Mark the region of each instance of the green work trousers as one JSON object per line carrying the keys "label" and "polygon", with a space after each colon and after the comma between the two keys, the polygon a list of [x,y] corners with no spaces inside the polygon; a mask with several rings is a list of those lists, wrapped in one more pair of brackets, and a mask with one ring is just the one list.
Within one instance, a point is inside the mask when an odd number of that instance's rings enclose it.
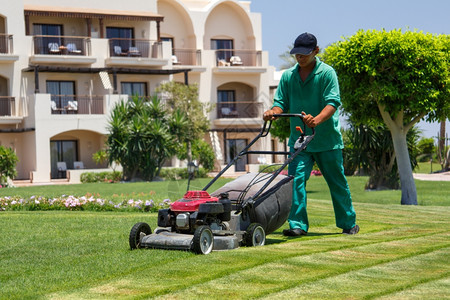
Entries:
{"label": "green work trousers", "polygon": [[344,172],[343,163],[342,150],[338,149],[324,152],[308,152],[304,151],[295,157],[289,166],[289,175],[294,176],[293,183],[292,205],[288,221],[291,229],[299,228],[307,232],[309,228],[307,212],[307,206],[306,183],[309,178],[315,161],[318,166],[328,185],[330,191],[335,214],[336,226],[343,229],[350,229],[355,226],[356,216],[352,203],[351,194]]}

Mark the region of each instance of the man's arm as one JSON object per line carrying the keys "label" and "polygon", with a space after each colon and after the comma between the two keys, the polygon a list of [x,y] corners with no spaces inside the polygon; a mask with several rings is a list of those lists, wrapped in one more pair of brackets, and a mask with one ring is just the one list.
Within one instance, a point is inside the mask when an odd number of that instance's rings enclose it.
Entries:
{"label": "man's arm", "polygon": [[301,112],[304,116],[303,120],[308,127],[312,128],[317,126],[329,119],[336,111],[336,108],[331,105],[326,105],[323,109],[318,115],[314,117],[310,114],[306,115],[305,112]]}
{"label": "man's arm", "polygon": [[280,107],[276,106],[273,107],[273,108],[264,112],[263,116],[263,120],[266,121],[275,120],[276,118],[272,116],[275,114],[279,114],[283,113],[283,111]]}

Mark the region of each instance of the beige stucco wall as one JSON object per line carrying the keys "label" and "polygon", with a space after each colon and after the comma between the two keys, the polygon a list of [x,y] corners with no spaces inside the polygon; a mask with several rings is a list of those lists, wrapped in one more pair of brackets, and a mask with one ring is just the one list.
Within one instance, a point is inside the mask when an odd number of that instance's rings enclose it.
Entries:
{"label": "beige stucco wall", "polygon": [[[214,0],[131,0],[127,1],[105,0],[94,1],[90,0],[16,0],[4,5],[0,14],[4,17],[6,31],[14,36],[14,54],[6,57],[0,56],[0,74],[6,81],[7,93],[16,99],[16,110],[19,116],[18,123],[11,123],[0,128],[28,129],[30,131],[19,133],[0,133],[0,142],[4,145],[13,145],[16,152],[21,158],[18,167],[19,178],[28,178],[31,171],[34,181],[50,181],[50,140],[71,138],[76,139],[82,149],[79,159],[83,161],[86,168],[96,167],[92,160],[92,153],[103,147],[108,112],[118,100],[128,98],[124,95],[113,95],[111,90],[105,90],[98,74],[66,73],[39,73],[39,93],[35,95],[34,72],[27,73],[21,72],[31,63],[68,67],[87,67],[98,68],[110,66],[129,68],[152,68],[161,69],[172,68],[170,60],[171,52],[170,43],[163,43],[163,58],[158,61],[159,64],[151,65],[145,60],[121,58],[113,59],[109,57],[109,40],[97,38],[99,21],[92,20],[91,56],[78,58],[58,56],[52,58],[33,56],[33,37],[25,36],[24,5],[48,6],[152,12],[164,15],[166,21],[161,23],[161,35],[175,38],[175,48],[201,49],[202,64],[193,68],[189,75],[189,84],[198,83],[200,100],[206,103],[215,103],[217,99],[217,89],[230,87],[236,90],[237,100],[264,102],[264,108],[270,107],[272,101],[269,88],[273,74],[268,64],[268,52],[262,52],[262,65],[253,67],[217,70],[215,51],[210,50],[210,39],[215,38],[230,38],[234,40],[235,49],[258,51],[262,50],[262,38],[261,15],[250,11],[250,1]],[[46,92],[46,80],[66,80],[75,81],[76,95],[100,95],[105,97],[105,115],[52,115],[50,108],[50,97]],[[117,74],[118,90],[121,94],[121,81],[147,82],[149,95],[153,95],[159,83],[170,80],[184,83],[184,73],[172,75],[136,75]],[[87,28],[83,19],[30,17],[30,22],[60,24],[64,24],[64,35],[85,36]],[[103,26],[134,27],[135,38],[156,40],[156,22],[111,21],[105,18]],[[236,124],[221,126],[259,128],[262,124],[262,120],[242,120]],[[270,149],[270,138],[255,145],[262,149]],[[254,133],[238,133],[236,137],[250,140],[254,137]],[[217,114],[214,109],[208,116],[213,127]],[[255,163],[256,158],[251,158],[249,163]]]}

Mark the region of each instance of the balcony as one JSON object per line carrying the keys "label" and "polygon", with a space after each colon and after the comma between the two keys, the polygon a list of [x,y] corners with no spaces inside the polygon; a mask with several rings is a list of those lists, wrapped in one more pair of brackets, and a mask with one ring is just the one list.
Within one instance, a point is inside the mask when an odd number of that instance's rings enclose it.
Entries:
{"label": "balcony", "polygon": [[215,51],[216,55],[216,61],[218,67],[228,66],[235,67],[262,67],[262,51],[247,50],[225,49],[220,49]]}
{"label": "balcony", "polygon": [[0,34],[0,53],[3,54],[12,54],[13,52],[13,36],[9,34]]}
{"label": "balcony", "polygon": [[129,39],[113,38],[109,40],[109,57],[106,61],[106,64],[111,65],[154,66],[162,66],[167,65],[168,61],[167,59],[163,59],[163,50],[162,43],[154,40],[134,39]]}
{"label": "balcony", "polygon": [[15,116],[15,98],[13,97],[4,96],[0,96],[0,117],[9,116]]}
{"label": "balcony", "polygon": [[201,50],[193,49],[173,49],[172,64],[175,65],[183,65],[196,66],[200,66],[201,64]]}
{"label": "balcony", "polygon": [[33,53],[35,54],[30,57],[30,62],[37,64],[41,63],[60,64],[91,64],[96,62],[96,58],[91,56],[91,42],[90,38],[86,37],[62,36],[51,36],[37,35],[33,37]]}
{"label": "balcony", "polygon": [[12,63],[18,60],[19,56],[18,55],[14,55],[13,46],[13,36],[9,34],[0,34],[0,63]]}
{"label": "balcony", "polygon": [[58,36],[33,36],[34,54],[42,55],[63,55],[86,56],[90,56],[91,54],[90,38],[84,37]]}
{"label": "balcony", "polygon": [[104,96],[89,96],[67,95],[51,95],[51,114],[85,114],[89,115],[100,114],[104,114]]}
{"label": "balcony", "polygon": [[263,103],[259,102],[249,101],[241,101],[237,102],[222,102],[216,103],[217,111],[217,118],[222,119],[227,118],[225,119],[233,118],[231,119],[244,118],[261,118],[262,112]]}

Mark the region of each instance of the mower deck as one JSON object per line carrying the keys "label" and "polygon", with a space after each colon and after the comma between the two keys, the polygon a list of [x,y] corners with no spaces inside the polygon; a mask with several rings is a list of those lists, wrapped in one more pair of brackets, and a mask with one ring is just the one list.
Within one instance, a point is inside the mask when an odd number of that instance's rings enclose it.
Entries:
{"label": "mower deck", "polygon": [[[162,230],[155,231],[159,233],[154,233],[143,237],[140,243],[140,247],[145,248],[165,249],[174,250],[192,250],[192,245],[194,236],[191,234],[184,234]],[[211,249],[215,251],[220,250],[226,250],[235,249],[239,247],[239,241],[237,235],[226,235],[224,236],[214,235],[213,249]]]}

